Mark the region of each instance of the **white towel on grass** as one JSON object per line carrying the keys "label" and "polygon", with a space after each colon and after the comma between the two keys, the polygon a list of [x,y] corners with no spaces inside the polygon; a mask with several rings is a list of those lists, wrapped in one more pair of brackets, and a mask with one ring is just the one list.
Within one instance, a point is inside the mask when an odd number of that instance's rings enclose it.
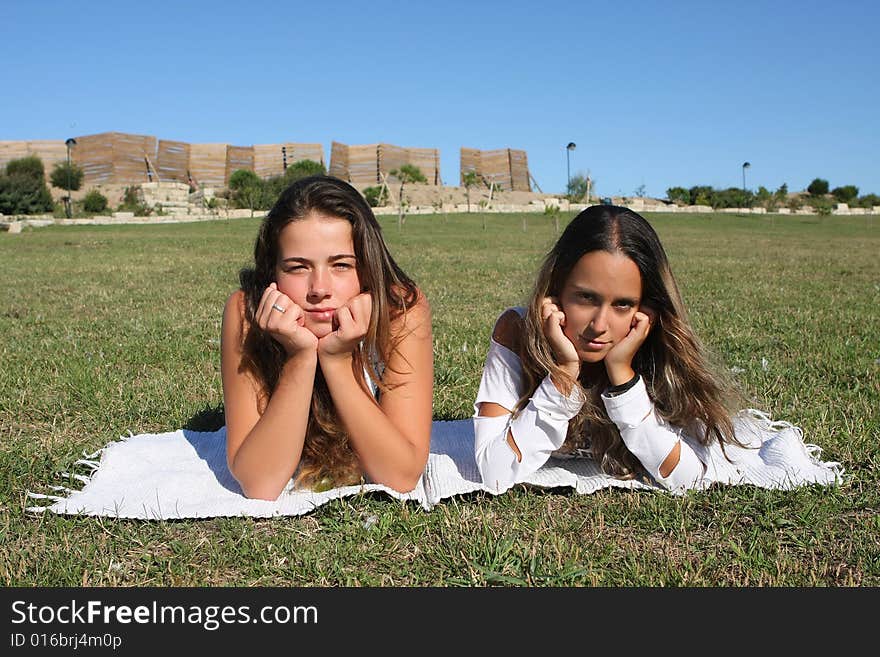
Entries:
{"label": "white towel on grass", "polygon": [[[433,422],[430,453],[425,471],[414,491],[402,494],[378,483],[341,487],[322,492],[286,489],[276,501],[246,499],[226,466],[225,427],[213,432],[199,432],[183,429],[167,433],[134,435],[109,444],[75,463],[82,473],[61,473],[62,477],[84,484],[79,490],[61,486],[49,486],[55,494],[28,492],[29,497],[49,501],[48,505],[28,507],[27,511],[154,520],[235,516],[271,517],[304,514],[331,500],[368,491],[382,491],[398,499],[418,502],[427,510],[446,497],[478,491],[495,492],[481,483],[473,452],[473,421],[467,420]],[[842,481],[843,470],[838,463],[819,461],[819,447],[803,443],[800,429],[783,422],[771,422],[767,416],[754,410],[736,417],[738,437],[750,436],[751,444],[760,449],[726,448],[734,463],[727,463],[717,446],[709,449],[716,465],[716,481],[731,484],[750,484],[765,488],[787,489],[806,484],[836,484]],[[571,487],[582,495],[607,487],[652,490],[664,490],[649,480],[620,480],[603,473],[592,459],[551,459],[524,483],[545,487]]]}

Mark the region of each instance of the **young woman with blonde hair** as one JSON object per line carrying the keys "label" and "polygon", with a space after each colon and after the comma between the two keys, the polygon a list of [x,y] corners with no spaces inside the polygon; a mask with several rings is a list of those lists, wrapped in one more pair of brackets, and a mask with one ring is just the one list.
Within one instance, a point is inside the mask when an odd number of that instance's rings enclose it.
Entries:
{"label": "young woman with blonde hair", "polygon": [[647,473],[663,487],[683,489],[702,485],[717,475],[708,446],[739,444],[730,415],[730,402],[738,397],[710,367],[704,350],[688,320],[679,290],[656,232],[643,217],[623,207],[599,205],[585,209],[570,223],[543,262],[527,308],[509,309],[501,315],[495,326],[475,406],[475,457],[485,484],[500,492],[530,476],[552,456],[569,456],[583,449],[608,473],[626,479]]}

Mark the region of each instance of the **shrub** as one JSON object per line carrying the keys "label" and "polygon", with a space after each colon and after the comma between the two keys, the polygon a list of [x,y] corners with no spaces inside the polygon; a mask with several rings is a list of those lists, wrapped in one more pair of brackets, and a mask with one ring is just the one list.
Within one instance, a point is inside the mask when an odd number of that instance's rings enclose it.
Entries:
{"label": "shrub", "polygon": [[267,201],[265,193],[266,186],[263,180],[259,178],[255,172],[244,169],[237,169],[230,175],[229,186],[233,202],[240,208],[247,208],[252,210],[265,205]]}
{"label": "shrub", "polygon": [[85,212],[92,213],[100,213],[106,211],[108,206],[108,201],[106,197],[97,190],[93,189],[87,193],[83,200],[83,208]]}
{"label": "shrub", "polygon": [[372,207],[384,206],[388,199],[388,194],[387,189],[383,186],[370,186],[363,189],[363,194],[368,204]]}
{"label": "shrub", "polygon": [[577,202],[584,199],[588,190],[588,179],[583,173],[578,173],[572,176],[567,186],[567,198],[572,202]]}
{"label": "shrub", "polygon": [[7,176],[15,176],[19,175],[43,182],[45,182],[45,171],[42,161],[36,156],[28,156],[28,157],[12,160],[7,163],[6,172]]}
{"label": "shrub", "polygon": [[299,179],[314,175],[326,175],[326,170],[323,164],[309,159],[305,159],[296,162],[288,166],[282,177],[286,182],[285,187]]}
{"label": "shrub", "polygon": [[0,175],[0,214],[8,215],[25,214],[35,214],[53,211],[54,206],[51,195],[43,180],[38,180],[26,174],[18,173],[12,175]]}
{"label": "shrub", "polygon": [[829,193],[829,185],[828,181],[820,178],[815,178],[806,189],[811,196],[820,196]]}
{"label": "shrub", "polygon": [[832,210],[832,201],[824,196],[819,196],[815,197],[811,197],[808,202],[817,212],[821,216],[827,216],[831,214]]}
{"label": "shrub", "polygon": [[139,199],[137,186],[129,186],[125,188],[122,201],[116,210],[127,212],[131,212],[138,216],[149,216],[153,210]]}
{"label": "shrub", "polygon": [[54,166],[50,175],[50,181],[53,187],[70,191],[75,191],[80,189],[85,175],[82,169],[74,163],[60,162]]}
{"label": "shrub", "polygon": [[686,189],[682,187],[671,187],[666,190],[668,200],[674,203],[682,205],[689,205],[691,201],[690,192]]}
{"label": "shrub", "polygon": [[838,202],[849,204],[858,197],[859,188],[853,185],[847,185],[845,186],[837,187],[832,190],[831,193]]}
{"label": "shrub", "polygon": [[858,198],[855,203],[858,207],[870,208],[874,206],[880,206],[880,196],[873,194],[868,194]]}

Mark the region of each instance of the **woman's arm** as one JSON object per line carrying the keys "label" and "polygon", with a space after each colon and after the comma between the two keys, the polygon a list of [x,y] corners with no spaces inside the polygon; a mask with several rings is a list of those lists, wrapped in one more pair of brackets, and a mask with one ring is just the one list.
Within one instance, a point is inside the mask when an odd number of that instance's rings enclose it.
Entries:
{"label": "woman's arm", "polygon": [[655,480],[667,489],[687,489],[697,487],[703,479],[706,468],[692,448],[680,438],[679,432],[658,418],[653,403],[649,397],[643,380],[639,377],[634,386],[617,395],[603,394],[602,398],[610,418],[616,425],[626,446]]}
{"label": "woman's arm", "polygon": [[[371,480],[401,492],[408,492],[415,488],[424,470],[429,450],[432,418],[433,358],[430,306],[421,293],[416,304],[390,323],[393,340],[398,340],[396,349],[385,366],[382,381],[389,387],[381,394],[379,403],[359,385],[355,376],[352,352],[330,353],[319,347],[319,362],[339,416],[364,470]],[[364,316],[368,321],[369,313],[362,310],[359,318],[356,303],[353,321],[363,324]]]}
{"label": "woman's arm", "polygon": [[603,394],[603,401],[610,418],[617,426],[625,445],[657,482],[669,489],[692,488],[698,485],[705,471],[705,467],[691,448],[680,440],[678,434],[657,418],[653,403],[648,396],[644,381],[632,370],[632,360],[652,329],[653,315],[651,309],[641,309],[635,312],[629,333],[609,351],[605,358],[605,365],[609,380],[613,387],[622,386],[627,389],[619,394]]}
{"label": "woman's arm", "polygon": [[525,479],[544,465],[551,454],[562,446],[567,434],[569,420],[577,414],[584,402],[576,388],[566,397],[559,390],[549,376],[543,380],[527,404],[513,420],[511,410],[522,393],[522,371],[519,359],[513,351],[521,320],[516,311],[506,311],[496,324],[484,367],[476,403],[474,420],[475,440],[475,459],[484,483],[500,492]]}
{"label": "woman's arm", "polygon": [[[261,413],[261,387],[250,372],[243,366],[243,344],[247,329],[244,308],[244,293],[240,290],[230,295],[224,310],[221,338],[221,366],[227,434],[227,461],[230,471],[239,483],[246,497],[275,500],[288,483],[300,461],[308,418],[317,358],[317,350],[305,348],[297,351],[285,362],[276,388]],[[273,294],[269,306],[275,301],[278,294]],[[295,309],[289,306],[287,311],[294,315]],[[316,344],[313,334],[310,339]]]}

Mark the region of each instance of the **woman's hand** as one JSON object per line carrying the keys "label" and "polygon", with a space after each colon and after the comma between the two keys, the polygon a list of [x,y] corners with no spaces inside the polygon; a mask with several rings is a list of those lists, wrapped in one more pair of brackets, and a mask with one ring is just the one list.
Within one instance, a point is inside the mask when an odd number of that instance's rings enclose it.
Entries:
{"label": "woman's hand", "polygon": [[318,341],[318,352],[320,356],[347,356],[352,354],[366,334],[370,324],[372,308],[372,301],[369,291],[357,295],[336,310],[333,322],[335,329]]}
{"label": "woman's hand", "polygon": [[612,385],[619,385],[628,381],[635,375],[632,365],[633,358],[646,339],[652,327],[653,314],[649,311],[639,310],[634,314],[629,332],[623,339],[612,347],[606,355],[604,360],[609,379]]}
{"label": "woman's hand", "polygon": [[575,346],[563,332],[567,318],[554,297],[545,297],[542,302],[541,311],[543,332],[549,343],[557,364],[571,375],[576,380],[580,372],[581,362]]}
{"label": "woman's hand", "polygon": [[302,308],[296,304],[286,295],[277,289],[276,283],[272,281],[263,294],[255,314],[258,326],[269,334],[282,345],[289,357],[301,352],[310,350],[314,352],[318,347],[318,338],[304,326],[304,314]]}

